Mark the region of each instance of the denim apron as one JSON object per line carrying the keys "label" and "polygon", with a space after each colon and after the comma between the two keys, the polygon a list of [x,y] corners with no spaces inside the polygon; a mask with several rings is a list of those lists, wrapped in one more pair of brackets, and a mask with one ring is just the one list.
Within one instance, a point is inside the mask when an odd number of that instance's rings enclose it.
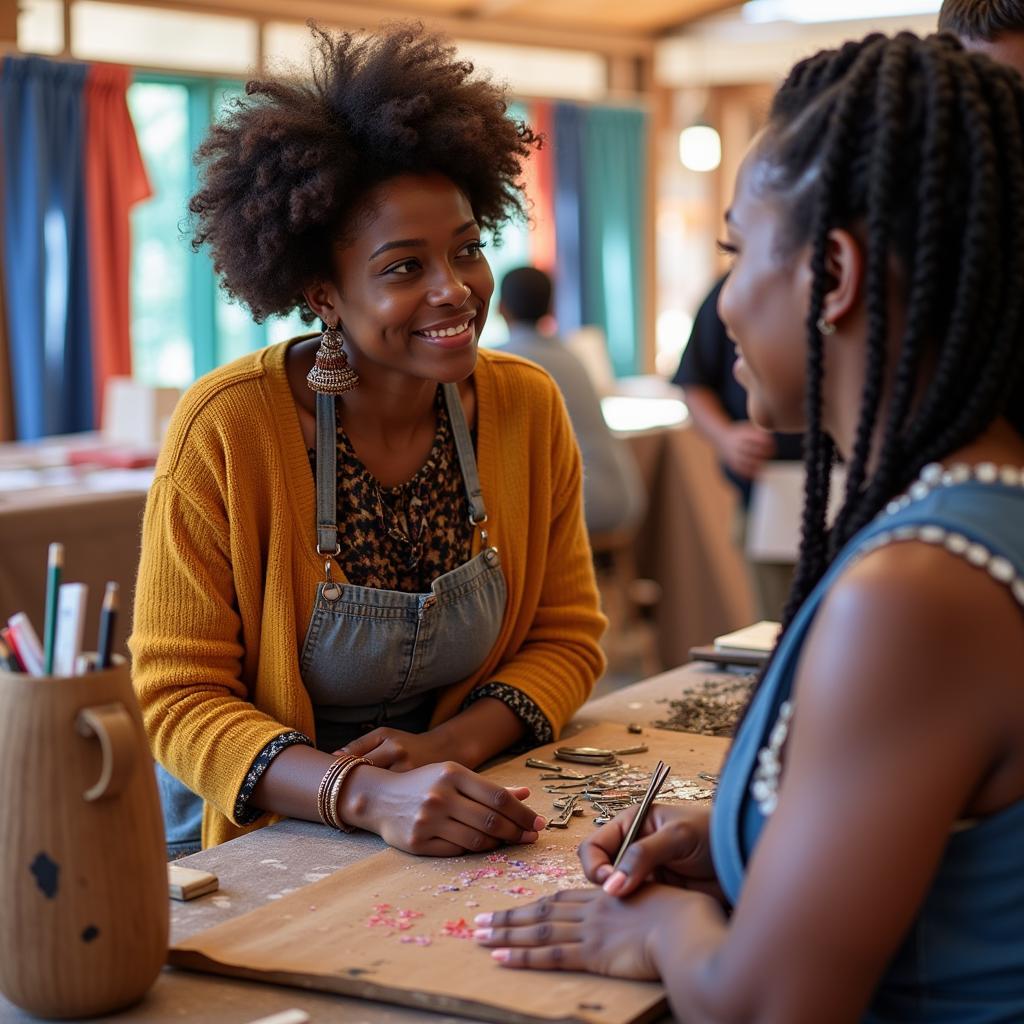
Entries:
{"label": "denim apron", "polygon": [[[508,595],[497,549],[489,544],[486,512],[469,430],[456,385],[444,384],[443,390],[469,506],[469,522],[480,532],[481,550],[474,558],[433,580],[429,593],[407,593],[351,585],[332,579],[332,563],[341,552],[337,522],[337,462],[335,396],[318,394],[316,420],[317,554],[325,559],[325,579],[319,584],[300,659],[300,673],[313,704],[318,749],[330,751],[383,724],[412,733],[428,729],[438,689],[465,679],[479,668],[497,641]],[[163,808],[169,856],[179,856],[201,849],[202,800],[158,764],[157,779]]]}
{"label": "denim apron", "polygon": [[317,554],[325,558],[325,578],[319,585],[300,660],[300,672],[314,706],[318,749],[332,751],[371,729],[385,725],[414,733],[428,729],[438,690],[466,678],[484,663],[499,635],[508,596],[497,549],[489,544],[486,513],[471,439],[456,384],[444,384],[443,390],[469,506],[469,522],[480,531],[481,547],[477,556],[434,580],[428,593],[410,593],[357,586],[332,580],[331,564],[341,551],[337,525],[336,428],[334,395],[317,396]]}

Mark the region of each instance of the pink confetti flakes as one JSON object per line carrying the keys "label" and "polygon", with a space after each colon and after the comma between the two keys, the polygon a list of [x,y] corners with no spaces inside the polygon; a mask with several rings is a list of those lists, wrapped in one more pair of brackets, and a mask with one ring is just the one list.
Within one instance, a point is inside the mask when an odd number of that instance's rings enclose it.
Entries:
{"label": "pink confetti flakes", "polygon": [[442,935],[447,937],[470,940],[474,938],[474,927],[466,922],[464,918],[460,918],[455,921],[445,921],[442,927]]}
{"label": "pink confetti flakes", "polygon": [[374,913],[368,916],[365,923],[367,928],[385,928],[395,931],[407,931],[413,927],[416,919],[423,917],[423,913],[409,909],[396,909],[387,903],[374,905]]}
{"label": "pink confetti flakes", "polygon": [[417,946],[424,947],[432,945],[432,940],[429,936],[421,935],[405,935],[400,938],[400,942],[404,944],[414,944]]}
{"label": "pink confetti flakes", "polygon": [[506,890],[507,893],[511,895],[524,896],[534,896],[534,891],[524,886],[515,886]]}

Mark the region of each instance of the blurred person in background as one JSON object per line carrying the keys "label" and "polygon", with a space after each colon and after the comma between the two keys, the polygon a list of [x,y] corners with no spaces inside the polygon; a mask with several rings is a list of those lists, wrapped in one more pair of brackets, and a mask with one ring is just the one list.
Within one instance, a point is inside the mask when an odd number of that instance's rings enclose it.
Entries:
{"label": "blurred person in background", "polygon": [[539,365],[552,376],[563,396],[581,451],[584,470],[584,515],[590,535],[635,530],[646,508],[646,493],[635,460],[626,443],[613,435],[603,416],[599,396],[584,364],[558,337],[542,334],[538,324],[551,313],[553,289],[552,279],[541,269],[525,266],[509,271],[501,283],[499,311],[508,324],[509,338],[502,351],[523,357]]}
{"label": "blurred person in background", "polygon": [[945,0],[939,13],[938,28],[956,34],[966,49],[981,52],[993,59],[1008,65],[1024,75],[1024,0]]}
{"label": "blurred person in background", "polygon": [[687,405],[695,426],[715,449],[726,477],[735,487],[738,497],[734,541],[745,557],[759,619],[780,620],[793,578],[794,563],[757,561],[747,556],[746,550],[752,487],[765,463],[771,460],[800,460],[802,456],[801,434],[771,433],[752,422],[747,413],[747,391],[732,373],[737,351],[718,314],[718,302],[725,280],[724,276],[715,285],[700,307],[673,382],[683,388]]}

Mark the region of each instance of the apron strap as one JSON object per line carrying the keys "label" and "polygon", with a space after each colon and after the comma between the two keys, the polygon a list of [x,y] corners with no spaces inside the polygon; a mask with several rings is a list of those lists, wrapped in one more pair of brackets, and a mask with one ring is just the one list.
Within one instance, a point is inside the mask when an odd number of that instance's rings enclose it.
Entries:
{"label": "apron strap", "polygon": [[[337,525],[337,435],[335,398],[333,394],[318,393],[316,401],[316,486],[317,508],[317,552],[322,556],[336,557],[340,550]],[[470,509],[470,520],[475,527],[487,521],[487,516],[469,429],[456,384],[444,384],[443,389]]]}
{"label": "apron strap", "polygon": [[317,506],[317,553],[325,557],[335,557],[339,552],[337,521],[337,481],[336,477],[337,437],[335,395],[318,393],[316,399],[316,484]]}
{"label": "apron strap", "polygon": [[442,386],[459,459],[470,510],[470,521],[475,527],[487,521],[487,516],[472,441],[459,394],[457,384],[447,383]]}

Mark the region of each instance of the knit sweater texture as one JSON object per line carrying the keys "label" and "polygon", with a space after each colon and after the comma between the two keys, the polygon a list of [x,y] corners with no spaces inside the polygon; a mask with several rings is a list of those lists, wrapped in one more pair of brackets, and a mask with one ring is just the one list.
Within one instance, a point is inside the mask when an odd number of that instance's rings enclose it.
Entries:
{"label": "knit sweater texture", "polygon": [[[246,356],[203,377],[184,395],[171,421],[146,506],[131,646],[134,685],[155,757],[204,800],[203,846],[213,846],[277,819],[268,814],[244,828],[231,819],[237,794],[254,759],[272,738],[294,729],[315,736],[313,709],[299,672],[299,658],[325,562],[315,551],[315,486],[285,367],[286,342]],[[604,627],[582,511],[582,471],[578,448],[558,389],[544,370],[518,358],[481,349],[475,371],[477,456],[491,543],[499,550],[509,594],[499,638],[480,670],[440,691],[433,724],[454,716],[472,689],[498,679],[525,692],[547,716],[557,734],[587,697],[605,664],[598,642]]]}

